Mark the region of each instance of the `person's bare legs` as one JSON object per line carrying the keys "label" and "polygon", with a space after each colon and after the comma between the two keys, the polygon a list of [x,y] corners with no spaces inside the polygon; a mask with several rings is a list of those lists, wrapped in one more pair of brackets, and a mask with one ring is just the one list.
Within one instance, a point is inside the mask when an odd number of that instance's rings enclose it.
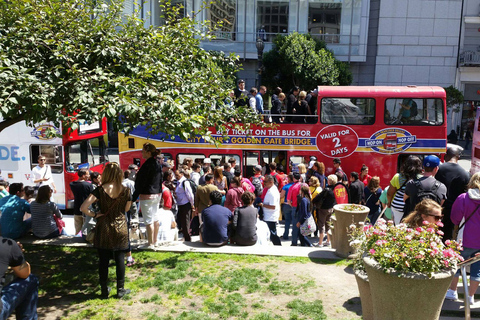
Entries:
{"label": "person's bare legs", "polygon": [[471,280],[470,279],[469,292],[469,297],[473,297],[475,294],[478,288],[480,283],[479,281]]}
{"label": "person's bare legs", "polygon": [[146,227],[146,231],[147,235],[148,245],[153,245],[155,244],[154,233],[154,225],[152,224],[147,224]]}
{"label": "person's bare legs", "polygon": [[159,226],[160,226],[159,221],[155,221],[153,225],[153,241],[154,245],[156,243],[158,238]]}
{"label": "person's bare legs", "polygon": [[[459,278],[460,277],[455,276],[452,281],[450,285],[449,289],[456,291],[457,289]],[[478,283],[477,286],[478,288]]]}

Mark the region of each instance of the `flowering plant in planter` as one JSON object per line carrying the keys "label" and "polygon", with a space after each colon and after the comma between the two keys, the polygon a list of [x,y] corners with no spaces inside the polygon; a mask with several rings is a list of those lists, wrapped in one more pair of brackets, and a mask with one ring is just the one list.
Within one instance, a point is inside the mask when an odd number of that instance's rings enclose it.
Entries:
{"label": "flowering plant in planter", "polygon": [[368,256],[374,259],[381,267],[384,271],[397,271],[401,273],[419,273],[427,275],[431,278],[433,273],[447,270],[451,270],[456,267],[457,262],[464,260],[460,255],[461,245],[455,241],[447,241],[443,244],[440,237],[443,233],[437,228],[442,225],[440,221],[436,225],[432,225],[425,221],[421,227],[411,228],[405,224],[394,226],[392,221],[386,221],[383,219],[378,219],[376,226],[369,225],[365,225],[358,227],[351,225],[350,232],[351,246],[357,250],[357,257],[354,262],[354,268],[357,270],[363,270],[362,256]]}

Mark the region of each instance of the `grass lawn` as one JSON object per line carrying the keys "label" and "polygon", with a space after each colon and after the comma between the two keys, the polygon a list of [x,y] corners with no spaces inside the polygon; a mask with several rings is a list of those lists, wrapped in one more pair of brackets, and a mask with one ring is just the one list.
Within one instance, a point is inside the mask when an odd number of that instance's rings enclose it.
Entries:
{"label": "grass lawn", "polygon": [[[247,319],[258,320],[281,319],[328,319],[348,319],[358,319],[358,299],[339,297],[332,291],[335,286],[329,286],[328,281],[338,281],[321,275],[326,269],[341,273],[350,268],[345,261],[337,262],[285,257],[266,257],[243,255],[149,252],[134,252],[135,265],[126,271],[126,288],[133,290],[130,295],[120,300],[116,299],[115,267],[113,263],[108,272],[112,291],[109,299],[99,299],[100,289],[98,282],[96,249],[27,245],[25,256],[32,266],[32,271],[40,277],[39,319],[189,319],[193,320],[212,319]],[[323,298],[328,299],[338,299],[338,305],[332,304],[329,310],[324,310]],[[354,279],[352,285],[356,291]]]}

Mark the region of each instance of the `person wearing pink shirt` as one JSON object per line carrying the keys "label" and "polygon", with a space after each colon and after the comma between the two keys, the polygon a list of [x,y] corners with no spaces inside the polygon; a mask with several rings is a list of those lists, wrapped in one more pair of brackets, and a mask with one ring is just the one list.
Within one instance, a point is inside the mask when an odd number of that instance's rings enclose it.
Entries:
{"label": "person wearing pink shirt", "polygon": [[299,228],[296,226],[298,221],[297,202],[297,196],[299,195],[301,187],[307,184],[300,182],[301,176],[299,172],[293,173],[294,184],[291,186],[287,195],[287,202],[292,208],[292,242],[291,246],[297,246],[298,242],[299,234]]}

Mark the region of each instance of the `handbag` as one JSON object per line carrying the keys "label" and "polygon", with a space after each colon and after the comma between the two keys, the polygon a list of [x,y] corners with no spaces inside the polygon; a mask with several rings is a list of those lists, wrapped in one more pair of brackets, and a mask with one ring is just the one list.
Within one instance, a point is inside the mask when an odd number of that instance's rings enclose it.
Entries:
{"label": "handbag", "polygon": [[317,229],[314,219],[313,215],[310,215],[300,226],[300,232],[303,236],[307,236],[315,232]]}
{"label": "handbag", "polygon": [[65,222],[60,218],[55,215],[53,215],[54,219],[58,229],[60,235],[61,233],[62,235],[62,231],[65,227]]}
{"label": "handbag", "polygon": [[479,204],[465,220],[461,225],[455,225],[454,227],[452,239],[457,241],[458,235],[460,231],[468,221],[474,214],[478,209],[480,206]]}

